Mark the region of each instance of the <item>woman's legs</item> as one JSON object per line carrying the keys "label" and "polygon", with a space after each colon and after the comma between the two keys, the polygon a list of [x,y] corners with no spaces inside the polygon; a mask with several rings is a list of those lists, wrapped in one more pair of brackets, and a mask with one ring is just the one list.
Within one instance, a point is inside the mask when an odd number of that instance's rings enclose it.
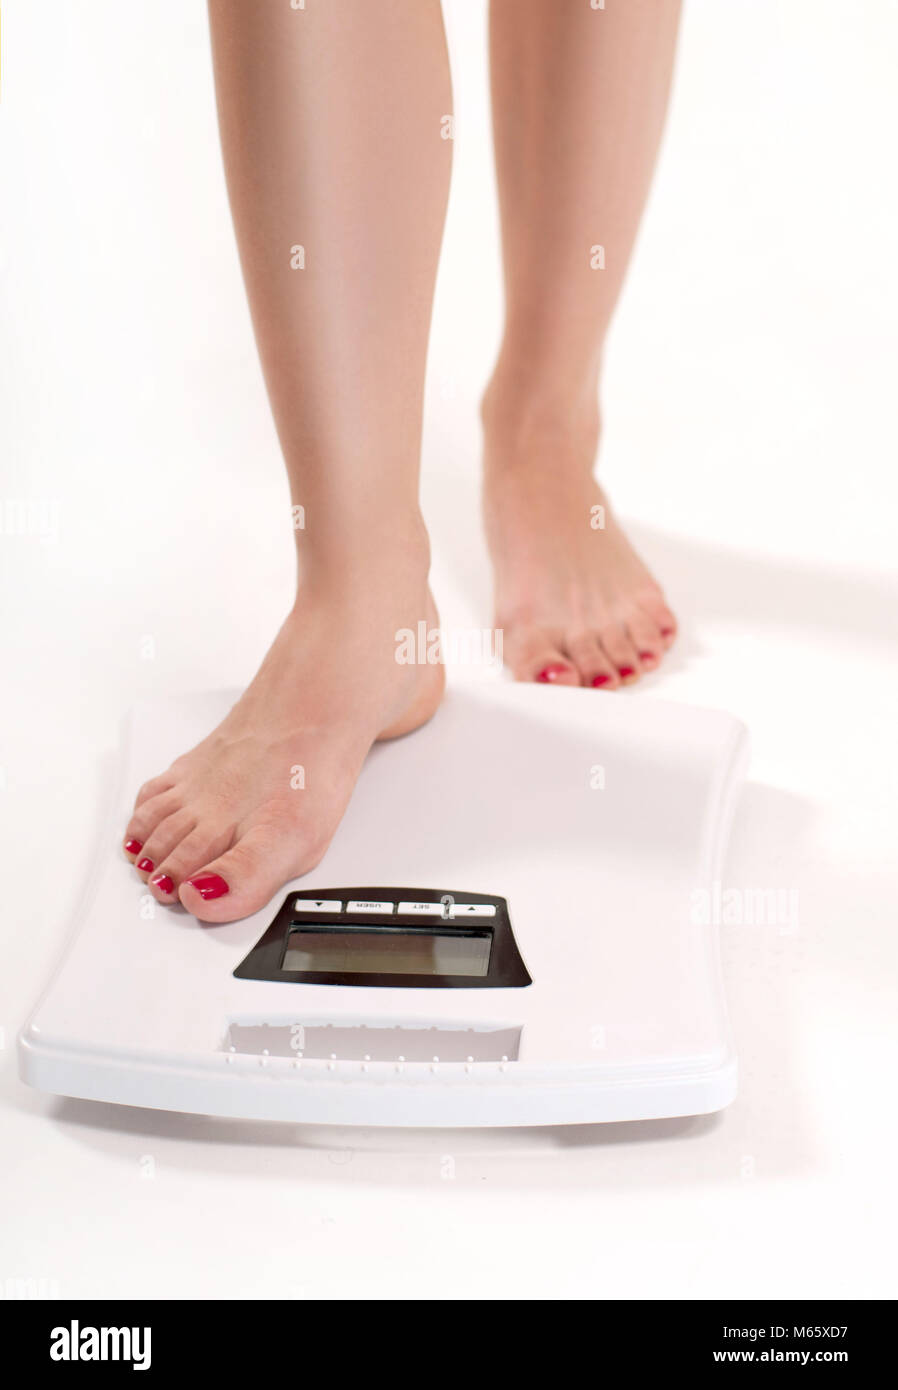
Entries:
{"label": "woman's legs", "polygon": [[654,666],[674,637],[675,623],[660,591],[616,523],[591,475],[599,434],[598,385],[604,340],[628,262],[653,170],[666,108],[680,7],[679,0],[609,0],[605,9],[592,8],[583,0],[492,0],[490,14],[493,108],[506,281],[506,327],[499,359],[484,400],[486,524],[496,575],[497,626],[503,628],[505,656],[517,678],[612,687]]}
{"label": "woman's legs", "polygon": [[448,188],[451,142],[441,139],[441,123],[452,104],[439,0],[349,0],[294,9],[283,0],[209,0],[221,137],[231,203],[256,336],[295,506],[303,508],[305,527],[297,531],[300,585],[294,605],[252,685],[216,732],[142,789],[126,837],[139,871],[162,903],[180,900],[201,919],[220,921],[241,917],[263,905],[284,881],[313,867],[332,838],[372,741],[416,728],[434,712],[442,692],[441,668],[398,664],[396,634],[438,620],[427,586],[428,544],[417,501],[424,373],[433,289]]}

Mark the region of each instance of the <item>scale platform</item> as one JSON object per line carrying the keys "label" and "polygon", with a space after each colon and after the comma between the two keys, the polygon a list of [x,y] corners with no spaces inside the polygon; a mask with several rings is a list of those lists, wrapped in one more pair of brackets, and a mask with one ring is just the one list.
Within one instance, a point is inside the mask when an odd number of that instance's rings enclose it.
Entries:
{"label": "scale platform", "polygon": [[224,692],[139,706],[127,722],[118,788],[90,890],[61,964],[19,1039],[20,1074],[28,1084],[52,1093],[130,1105],[258,1120],[391,1126],[507,1126],[589,1123],[699,1114],[726,1107],[736,1093],[736,1065],[721,977],[716,926],[696,906],[719,878],[730,821],[747,760],[747,731],[731,715],[637,696],[498,682],[451,689],[437,717],[420,732],[372,749],[342,825],[317,870],[289,884],[256,915],[218,927],[202,926],[182,909],[158,905],[120,852],[121,836],[138,786],[211,731],[237,696]]}

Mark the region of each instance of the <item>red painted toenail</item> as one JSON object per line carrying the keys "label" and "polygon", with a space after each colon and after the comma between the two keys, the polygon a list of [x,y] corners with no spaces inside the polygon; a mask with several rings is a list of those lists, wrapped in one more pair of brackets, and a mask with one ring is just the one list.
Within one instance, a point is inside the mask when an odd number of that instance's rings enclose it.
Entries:
{"label": "red painted toenail", "polygon": [[185,881],[197,891],[204,900],[211,900],[227,894],[229,890],[229,886],[223,878],[216,874],[203,874]]}
{"label": "red painted toenail", "polygon": [[167,895],[173,894],[174,884],[172,879],[166,874],[161,874],[150,880],[151,884]]}
{"label": "red painted toenail", "polygon": [[546,667],[537,674],[536,681],[544,683],[550,683],[556,680],[560,674],[567,672],[569,668],[563,664],[554,664]]}
{"label": "red painted toenail", "polygon": [[674,629],[672,628],[661,628],[661,636],[667,637],[673,635]]}
{"label": "red painted toenail", "polygon": [[644,662],[654,662],[656,658],[653,652],[639,652],[639,659]]}
{"label": "red painted toenail", "polygon": [[612,678],[606,674],[599,674],[593,678],[591,683],[593,687],[600,687],[607,683]]}
{"label": "red painted toenail", "polygon": [[136,868],[142,872],[151,872],[154,868],[154,862],[148,858],[145,857],[137,862]]}
{"label": "red painted toenail", "polygon": [[619,674],[622,678],[626,678],[635,675],[635,668],[628,666],[626,666],[619,668]]}
{"label": "red painted toenail", "polygon": [[126,853],[134,855],[138,854],[142,848],[142,842],[132,838],[125,841],[124,845],[124,849]]}

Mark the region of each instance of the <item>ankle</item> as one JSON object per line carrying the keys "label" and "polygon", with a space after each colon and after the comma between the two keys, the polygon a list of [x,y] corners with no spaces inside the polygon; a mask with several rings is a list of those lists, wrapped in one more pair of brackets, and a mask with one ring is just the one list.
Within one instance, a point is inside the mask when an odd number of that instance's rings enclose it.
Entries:
{"label": "ankle", "polygon": [[380,596],[387,602],[393,597],[407,599],[414,594],[427,592],[431,556],[429,536],[420,511],[401,514],[388,512],[362,518],[355,524],[338,527],[332,534],[302,537],[298,544],[298,597],[315,592],[339,600],[342,595],[352,601],[363,595],[368,603]]}
{"label": "ankle", "polygon": [[600,418],[597,387],[594,381],[583,387],[572,387],[567,383],[548,383],[534,380],[529,373],[502,374],[497,370],[485,392],[481,404],[481,419],[487,444],[486,461],[487,468],[526,465],[528,460],[544,461],[549,454],[561,464],[567,459],[583,461],[585,467],[592,468],[599,440]]}

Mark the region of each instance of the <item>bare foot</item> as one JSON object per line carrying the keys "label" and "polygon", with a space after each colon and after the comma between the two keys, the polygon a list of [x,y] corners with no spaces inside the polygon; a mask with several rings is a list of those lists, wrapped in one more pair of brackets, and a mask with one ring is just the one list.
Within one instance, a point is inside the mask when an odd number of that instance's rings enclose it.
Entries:
{"label": "bare foot", "polygon": [[218,923],[244,917],[264,905],[283,883],[315,867],[339,824],[368,751],[375,740],[398,736],[417,728],[434,714],[443,692],[443,666],[399,664],[396,633],[425,619],[430,629],[439,623],[426,580],[426,567],[404,578],[393,562],[387,575],[364,570],[364,582],[341,576],[334,588],[319,584],[302,592],[250,686],[219,727],[206,739],[141,788],[125,835],[125,851],[160,903],[180,902],[200,920]]}
{"label": "bare foot", "polygon": [[487,397],[484,407],[485,436],[484,503],[486,531],[494,569],[496,626],[503,630],[504,658],[516,679],[610,689],[635,682],[643,672],[656,668],[676,635],[676,622],[659,586],[627,540],[591,472],[598,432],[596,421],[580,431],[532,422],[512,423],[513,411],[499,412]]}

